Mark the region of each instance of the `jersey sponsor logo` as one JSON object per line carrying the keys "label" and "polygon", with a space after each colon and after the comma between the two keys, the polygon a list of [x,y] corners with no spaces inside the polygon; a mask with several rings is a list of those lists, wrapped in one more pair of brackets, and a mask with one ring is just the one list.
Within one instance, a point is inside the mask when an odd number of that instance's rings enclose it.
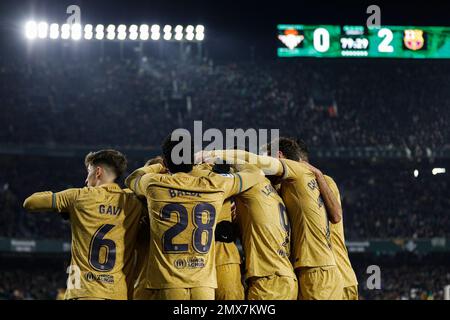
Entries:
{"label": "jersey sponsor logo", "polygon": [[169,194],[171,198],[182,196],[188,196],[201,198],[201,196],[199,192],[190,191],[178,190],[169,189]]}
{"label": "jersey sponsor logo", "polygon": [[117,216],[121,213],[122,209],[122,208],[109,205],[100,205],[99,208],[99,213],[101,214],[105,214]]}
{"label": "jersey sponsor logo", "polygon": [[188,258],[180,258],[175,260],[174,262],[174,266],[178,269],[182,269],[186,268],[189,269],[204,268],[206,264],[204,258],[200,257],[190,257]]}
{"label": "jersey sponsor logo", "polygon": [[260,191],[267,196],[268,196],[273,193],[276,193],[276,191],[272,185],[271,184],[267,184],[269,185],[264,186],[264,188]]}
{"label": "jersey sponsor logo", "polygon": [[96,281],[105,283],[112,284],[114,283],[114,277],[111,275],[103,274],[97,275],[91,272],[89,272],[85,274],[85,277],[88,282],[92,282]]}
{"label": "jersey sponsor logo", "polygon": [[177,259],[176,261],[175,259],[174,266],[178,269],[182,269],[186,267],[186,260],[184,259]]}

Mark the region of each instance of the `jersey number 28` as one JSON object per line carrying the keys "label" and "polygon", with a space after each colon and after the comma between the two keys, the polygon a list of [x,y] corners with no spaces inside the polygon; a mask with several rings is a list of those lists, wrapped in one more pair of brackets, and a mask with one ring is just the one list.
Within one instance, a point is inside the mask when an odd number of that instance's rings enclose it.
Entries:
{"label": "jersey number 28", "polygon": [[[192,244],[195,251],[202,254],[209,252],[213,239],[213,228],[215,224],[216,211],[214,206],[208,203],[200,203],[195,206],[192,211],[192,221],[194,225],[194,228],[192,236]],[[189,244],[185,243],[181,244],[173,244],[173,238],[184,231],[187,227],[189,218],[187,209],[183,206],[176,203],[164,205],[161,212],[161,218],[169,222],[173,213],[177,214],[177,223],[165,232],[162,239],[164,252],[169,253],[183,253],[189,251]],[[205,224],[203,221],[203,214],[206,213],[207,220]],[[206,233],[206,244],[202,240],[204,233]]]}

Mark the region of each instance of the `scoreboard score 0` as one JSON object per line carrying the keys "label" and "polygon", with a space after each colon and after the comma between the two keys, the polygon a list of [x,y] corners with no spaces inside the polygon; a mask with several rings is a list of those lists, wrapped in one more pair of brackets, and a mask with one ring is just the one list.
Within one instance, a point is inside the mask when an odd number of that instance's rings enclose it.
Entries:
{"label": "scoreboard score 0", "polygon": [[323,57],[327,58],[350,57],[383,58],[413,58],[446,59],[450,58],[450,27],[424,27],[402,26],[356,26],[346,25],[342,26],[334,25],[311,25],[281,24],[277,26],[279,45],[277,51],[278,57]]}

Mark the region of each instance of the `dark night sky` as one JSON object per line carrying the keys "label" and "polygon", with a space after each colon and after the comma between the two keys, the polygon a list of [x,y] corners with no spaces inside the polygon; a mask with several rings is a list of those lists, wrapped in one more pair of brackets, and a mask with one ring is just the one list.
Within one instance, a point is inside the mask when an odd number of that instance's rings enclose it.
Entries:
{"label": "dark night sky", "polygon": [[158,0],[137,1],[75,0],[1,0],[0,20],[1,40],[9,41],[13,35],[16,39],[25,21],[31,18],[38,20],[43,19],[53,22],[63,22],[67,16],[65,12],[68,5],[77,4],[81,7],[82,23],[113,23],[184,24],[204,24],[206,28],[207,46],[230,56],[237,55],[242,51],[248,51],[252,45],[262,55],[274,55],[276,40],[276,24],[281,23],[320,24],[364,24],[367,18],[366,9],[369,4],[377,4],[381,7],[382,24],[389,25],[450,25],[450,1],[398,1],[307,1],[303,0],[291,1],[218,1],[214,0],[204,1]]}

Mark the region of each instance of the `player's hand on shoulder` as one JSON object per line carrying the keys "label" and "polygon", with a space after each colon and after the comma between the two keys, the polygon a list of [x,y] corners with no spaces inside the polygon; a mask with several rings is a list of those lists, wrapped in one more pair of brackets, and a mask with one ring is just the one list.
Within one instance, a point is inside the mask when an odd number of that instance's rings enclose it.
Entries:
{"label": "player's hand on shoulder", "polygon": [[155,164],[159,164],[163,166],[164,169],[159,173],[168,173],[168,171],[165,165],[163,158],[160,156],[158,156],[148,160],[145,165],[146,166],[150,166]]}

